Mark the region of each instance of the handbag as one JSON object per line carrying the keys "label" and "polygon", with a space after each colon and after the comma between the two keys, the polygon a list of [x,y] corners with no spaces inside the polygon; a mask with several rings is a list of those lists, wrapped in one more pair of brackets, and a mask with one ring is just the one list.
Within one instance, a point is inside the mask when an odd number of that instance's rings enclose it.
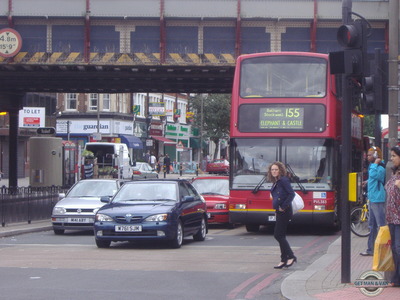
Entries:
{"label": "handbag", "polygon": [[389,228],[389,226],[381,226],[377,235],[374,246],[373,263],[372,270],[377,271],[393,271],[395,270],[394,266],[394,262],[391,247],[391,238]]}
{"label": "handbag", "polygon": [[296,192],[295,191],[295,196],[292,202],[292,206],[293,214],[297,213],[300,210],[304,208],[304,202],[301,196]]}

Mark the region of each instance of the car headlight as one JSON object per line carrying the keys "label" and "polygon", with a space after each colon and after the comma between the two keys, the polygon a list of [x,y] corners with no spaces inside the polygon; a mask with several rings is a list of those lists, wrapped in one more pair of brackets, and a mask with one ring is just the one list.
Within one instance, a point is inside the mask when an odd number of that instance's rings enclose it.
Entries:
{"label": "car headlight", "polygon": [[159,222],[167,220],[168,214],[156,214],[158,215],[153,215],[146,218],[145,221],[154,222]]}
{"label": "car headlight", "polygon": [[215,205],[214,209],[226,209],[226,204],[224,203],[219,203]]}
{"label": "car headlight", "polygon": [[54,207],[53,210],[52,214],[55,215],[61,215],[66,213],[66,209],[63,207]]}
{"label": "car headlight", "polygon": [[95,221],[106,222],[111,222],[114,220],[111,217],[105,214],[96,214],[95,219],[97,220]]}

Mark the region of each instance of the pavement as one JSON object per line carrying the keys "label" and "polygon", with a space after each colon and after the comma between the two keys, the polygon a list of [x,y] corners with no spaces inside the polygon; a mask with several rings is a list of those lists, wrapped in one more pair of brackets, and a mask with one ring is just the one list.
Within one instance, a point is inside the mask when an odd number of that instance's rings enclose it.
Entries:
{"label": "pavement", "polygon": [[[286,299],[305,300],[317,299],[324,300],[339,299],[343,300],[382,299],[400,299],[400,288],[396,287],[389,287],[381,289],[382,291],[379,295],[373,296],[363,294],[360,288],[356,287],[354,283],[365,272],[372,270],[372,256],[361,256],[360,253],[366,251],[367,241],[367,237],[361,237],[351,234],[351,245],[350,249],[351,263],[350,283],[342,283],[341,256],[341,246],[342,238],[340,237],[333,242],[328,248],[326,253],[303,270],[296,270],[283,280],[281,287],[281,293]],[[389,277],[389,275],[379,271],[383,278]],[[299,262],[302,257],[298,257]]]}
{"label": "pavement", "polygon": [[[388,287],[381,289],[383,291],[379,295],[369,296],[362,293],[361,289],[355,286],[355,281],[365,272],[372,270],[372,256],[362,256],[358,253],[366,251],[367,237],[361,237],[351,234],[351,272],[351,283],[342,283],[341,256],[341,236],[330,245],[325,254],[303,269],[299,267],[300,263],[297,263],[289,269],[294,271],[288,275],[282,282],[281,287],[281,292],[284,298],[296,300],[312,300],[310,299],[325,300],[338,299],[345,300],[349,299],[354,300],[375,299],[379,300],[400,299],[400,288],[396,287]],[[33,221],[30,223],[12,223],[0,228],[0,238],[32,232],[46,231],[52,229],[50,220],[45,220],[41,221]],[[183,174],[183,177],[178,174],[168,174],[166,178],[185,178],[190,179],[196,176],[193,174]],[[29,186],[29,178],[23,178],[18,181],[19,186]],[[7,179],[3,179],[0,183],[0,185],[8,185]],[[385,278],[389,275],[381,272],[382,276]],[[298,262],[302,258],[298,255]],[[377,289],[372,289],[372,292]]]}

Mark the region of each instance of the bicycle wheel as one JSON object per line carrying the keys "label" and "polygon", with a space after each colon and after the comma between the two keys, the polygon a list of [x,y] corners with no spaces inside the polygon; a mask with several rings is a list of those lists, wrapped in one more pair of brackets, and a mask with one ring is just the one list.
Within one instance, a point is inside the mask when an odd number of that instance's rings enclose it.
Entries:
{"label": "bicycle wheel", "polygon": [[370,235],[370,230],[368,224],[368,211],[366,217],[364,221],[361,221],[361,219],[363,208],[361,207],[356,207],[352,209],[350,217],[351,217],[351,222],[350,227],[352,232],[358,236],[362,237],[366,237]]}

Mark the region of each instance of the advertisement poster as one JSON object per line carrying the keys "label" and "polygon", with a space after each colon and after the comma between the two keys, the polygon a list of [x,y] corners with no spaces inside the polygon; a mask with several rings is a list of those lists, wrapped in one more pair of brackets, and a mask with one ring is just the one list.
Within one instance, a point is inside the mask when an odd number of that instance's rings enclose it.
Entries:
{"label": "advertisement poster", "polygon": [[34,128],[45,127],[45,107],[24,107],[23,109],[19,111],[19,127],[22,128]]}

